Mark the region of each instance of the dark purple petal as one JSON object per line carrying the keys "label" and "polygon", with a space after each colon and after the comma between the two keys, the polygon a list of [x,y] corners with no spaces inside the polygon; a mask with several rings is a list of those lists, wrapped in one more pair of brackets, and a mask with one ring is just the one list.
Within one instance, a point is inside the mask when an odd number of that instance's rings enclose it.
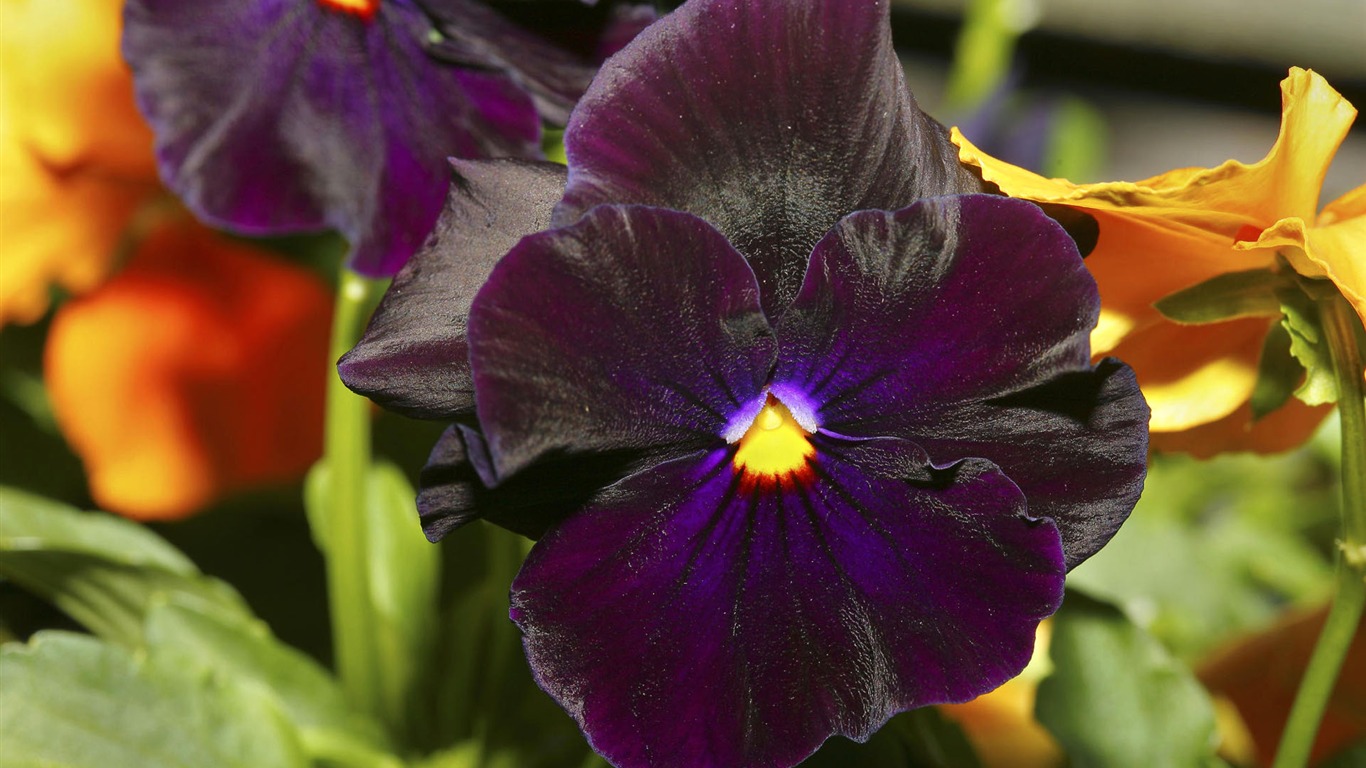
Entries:
{"label": "dark purple petal", "polygon": [[943,128],[919,110],[905,84],[902,69],[890,42],[887,1],[694,0],[646,29],[627,48],[608,60],[572,115],[565,139],[570,168],[569,185],[555,222],[567,223],[598,203],[637,203],[690,211],[713,223],[750,260],[763,288],[765,309],[774,317],[797,293],[811,248],[842,216],[859,209],[899,209],[924,196],[981,191],[981,182],[962,168]]}
{"label": "dark purple petal", "polygon": [[1069,569],[1086,560],[1110,540],[1133,509],[1143,489],[1147,458],[1149,410],[1132,370],[1115,359],[1105,359],[1096,368],[1064,373],[1035,387],[986,402],[965,403],[918,429],[916,439],[938,463],[977,455],[995,462],[1026,494],[1030,514],[1052,518],[1059,528]]}
{"label": "dark purple petal", "polygon": [[487,520],[504,528],[534,539],[578,509],[603,488],[652,463],[646,455],[618,452],[539,462],[492,488],[489,483],[492,466],[483,437],[477,430],[458,424],[448,429],[437,442],[420,476],[417,507],[424,531],[431,542],[439,540],[451,531],[477,518]]}
{"label": "dark purple petal", "polygon": [[659,14],[652,6],[644,4],[626,3],[620,5],[610,6],[610,15],[606,23],[595,47],[595,56],[601,62],[621,50],[642,31],[660,18]]}
{"label": "dark purple petal", "polygon": [[469,457],[470,451],[466,445],[466,435],[461,425],[452,425],[443,433],[434,447],[420,475],[420,487],[416,503],[421,524],[428,539],[433,542],[439,541],[449,532],[478,518],[479,512],[476,507],[475,494],[482,484],[477,472]]}
{"label": "dark purple petal", "polygon": [[894,713],[923,705],[971,699],[1016,675],[1029,659],[1037,623],[1056,609],[1062,595],[1064,562],[1053,523],[1026,519],[1020,491],[987,461],[972,460],[935,472],[917,447],[895,440],[848,442],[819,439],[813,480],[755,493],[740,490],[728,449],[699,452],[630,477],[541,539],[512,586],[512,608],[538,682],[578,720],[595,749],[622,768],[659,765],[790,766],[805,758],[833,733],[865,740]]}
{"label": "dark purple petal", "polygon": [[529,31],[475,0],[417,0],[436,22],[442,38],[430,45],[429,51],[433,56],[464,68],[478,68],[505,72],[532,96],[541,115],[547,120],[558,125],[564,125],[574,104],[586,89],[596,70],[595,64]]}
{"label": "dark purple petal", "polygon": [[772,333],[759,307],[759,290],[751,270],[720,233],[696,217],[679,212],[637,207],[601,206],[572,226],[524,238],[497,266],[471,307],[468,333],[478,412],[499,477],[506,477],[549,452],[587,453],[617,450],[689,449],[719,442],[736,413],[753,403],[756,413],[775,353]]}
{"label": "dark purple petal", "polygon": [[970,195],[926,200],[896,212],[865,211],[847,217],[816,247],[802,291],[779,325],[782,350],[773,390],[781,399],[790,388],[808,398],[822,428],[840,435],[913,437],[912,428],[929,422],[955,403],[993,398],[1044,381],[1061,372],[1089,369],[1089,333],[1099,313],[1097,289],[1067,234],[1031,203],[991,196]]}
{"label": "dark purple petal", "polygon": [[133,68],[139,104],[156,131],[158,159],[165,182],[200,216],[216,225],[248,234],[272,234],[334,227],[351,241],[353,269],[370,276],[393,275],[422,243],[440,212],[447,185],[446,157],[538,156],[539,120],[529,96],[509,76],[493,71],[462,70],[441,64],[424,52],[432,23],[410,0],[383,0],[370,20],[328,7],[320,0],[222,0],[192,3],[181,0],[129,0],[125,12],[124,54]]}
{"label": "dark purple petal", "polygon": [[1072,566],[1107,541],[1135,504],[1146,466],[1147,408],[1127,368],[1116,364],[1091,369],[1088,337],[1099,310],[1096,289],[1069,237],[1034,205],[1004,198],[975,195],[928,200],[894,213],[862,212],[846,218],[816,249],[803,291],[779,325],[780,359],[772,390],[780,399],[811,410],[822,430],[842,435],[903,437],[923,445],[937,465],[973,456],[993,460],[1025,492],[1031,514],[1056,519]]}
{"label": "dark purple petal", "polygon": [[449,420],[474,406],[465,334],[467,313],[474,296],[500,258],[524,236],[547,228],[551,210],[564,188],[564,166],[515,160],[452,161],[452,180],[445,207],[425,245],[396,276],[359,343],[338,362],[338,371],[347,386],[389,409],[418,418]]}

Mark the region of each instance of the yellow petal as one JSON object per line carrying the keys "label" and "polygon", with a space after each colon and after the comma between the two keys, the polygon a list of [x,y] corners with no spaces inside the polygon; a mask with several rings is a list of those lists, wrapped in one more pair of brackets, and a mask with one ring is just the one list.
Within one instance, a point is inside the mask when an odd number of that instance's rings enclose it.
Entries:
{"label": "yellow petal", "polygon": [[0,46],[0,253],[0,323],[35,321],[45,313],[53,285],[78,293],[92,288],[106,276],[120,235],[133,211],[158,190],[150,131],[135,108],[130,74],[119,55],[120,2],[113,0],[4,0],[3,42]]}
{"label": "yellow petal", "polygon": [[[1269,764],[1278,744],[1298,687],[1328,613],[1326,606],[1318,610],[1289,612],[1270,626],[1254,634],[1238,638],[1218,650],[1199,666],[1198,677],[1210,691],[1233,702],[1255,743],[1261,765]],[[1366,737],[1366,632],[1358,631],[1351,643],[1317,731],[1309,764],[1315,765]]]}
{"label": "yellow petal", "polygon": [[1160,452],[1183,452],[1199,458],[1209,458],[1224,452],[1247,451],[1259,453],[1279,453],[1301,445],[1310,438],[1333,409],[1333,405],[1309,406],[1292,397],[1285,405],[1259,420],[1253,421],[1250,404],[1245,404],[1224,418],[1183,431],[1151,433],[1150,448]]}
{"label": "yellow petal", "polygon": [[1150,428],[1154,433],[1183,431],[1224,418],[1249,401],[1256,382],[1258,357],[1269,323],[1259,317],[1199,326],[1181,326],[1163,321],[1133,334],[1111,353],[1132,366],[1152,410]]}
{"label": "yellow petal", "polygon": [[1298,216],[1282,219],[1261,233],[1256,241],[1237,243],[1237,249],[1251,248],[1272,249],[1286,256],[1297,272],[1306,276],[1327,278],[1335,284],[1366,324],[1366,213],[1359,209],[1366,208],[1366,185],[1337,200],[1320,218],[1320,226],[1310,226]]}
{"label": "yellow petal", "polygon": [[1366,183],[1342,196],[1326,207],[1319,217],[1318,226],[1310,230],[1307,256],[1322,268],[1356,310],[1366,326]]}
{"label": "yellow petal", "polygon": [[1103,320],[1092,335],[1095,352],[1115,354],[1133,367],[1153,409],[1153,434],[1180,434],[1204,425],[1220,424],[1204,442],[1230,444],[1243,439],[1254,444],[1246,417],[1234,417],[1246,404],[1255,382],[1257,357],[1265,330],[1264,321],[1237,321],[1198,328],[1174,326],[1159,316],[1151,304],[1172,293],[1223,273],[1270,267],[1278,250],[1286,254],[1302,274],[1331,277],[1362,315],[1366,317],[1366,255],[1366,193],[1357,190],[1329,206],[1314,227],[1318,197],[1327,170],[1357,111],[1319,75],[1296,67],[1282,83],[1282,122],[1276,143],[1262,160],[1251,165],[1231,160],[1213,168],[1178,169],[1142,181],[1080,184],[1040,176],[987,156],[955,130],[951,133],[963,162],[980,168],[983,176],[1010,196],[1083,209],[1095,217],[1101,230],[1097,248],[1086,261],[1100,288]]}
{"label": "yellow petal", "polygon": [[1049,732],[1033,717],[1038,684],[1049,672],[1048,650],[1051,638],[1051,624],[1046,620],[1037,627],[1033,657],[1021,674],[996,689],[967,702],[940,706],[941,713],[958,724],[971,743],[985,768],[1056,768],[1064,763],[1061,747]]}
{"label": "yellow petal", "polygon": [[94,166],[107,173],[151,179],[155,177],[151,131],[139,115],[134,102],[131,76],[119,50],[122,2],[118,0],[5,0],[3,42],[0,48],[0,90],[5,91],[6,109],[13,112],[14,130],[25,146],[46,164],[66,171]]}
{"label": "yellow petal", "polygon": [[44,166],[7,133],[7,115],[0,116],[0,242],[0,327],[9,322],[32,323],[47,311],[51,287],[57,285],[76,294],[91,289],[105,277],[112,264],[116,244],[135,208],[157,191],[155,184],[87,174],[61,175]]}
{"label": "yellow petal", "polygon": [[[1092,335],[1093,354],[1109,354],[1128,336],[1160,323],[1167,323],[1152,305],[1159,299],[1228,272],[1267,268],[1274,264],[1274,254],[1269,251],[1236,252],[1227,240],[1203,231],[1186,227],[1167,227],[1150,219],[1129,217],[1107,212],[1095,212],[1100,234],[1096,247],[1086,260],[1086,265],[1097,281],[1102,303],[1101,321]],[[1187,352],[1178,344],[1169,351],[1176,356]]]}
{"label": "yellow petal", "polygon": [[1321,211],[1317,222],[1317,226],[1329,226],[1345,220],[1360,217],[1366,217],[1366,183],[1343,195],[1329,204]]}
{"label": "yellow petal", "polygon": [[1293,216],[1312,221],[1317,211],[1319,190],[1331,160],[1357,114],[1355,109],[1318,74],[1295,67],[1282,83],[1282,124],[1275,145],[1261,161],[1250,165],[1231,160],[1213,168],[1181,168],[1143,181],[1077,184],[1061,179],[1047,179],[990,157],[971,144],[956,128],[951,136],[960,149],[960,160],[981,169],[983,178],[998,185],[1008,195],[1042,202],[1059,203],[1095,211],[1111,211],[1127,216],[1153,218],[1168,226],[1190,226],[1236,240],[1245,226],[1260,230],[1280,219]]}

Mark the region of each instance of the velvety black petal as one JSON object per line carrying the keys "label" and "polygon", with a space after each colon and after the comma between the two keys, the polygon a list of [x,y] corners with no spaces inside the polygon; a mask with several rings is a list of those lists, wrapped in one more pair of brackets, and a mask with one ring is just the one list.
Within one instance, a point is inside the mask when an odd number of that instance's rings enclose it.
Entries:
{"label": "velvety black petal", "polygon": [[562,165],[513,160],[453,161],[452,182],[443,212],[426,244],[395,277],[358,344],[338,362],[338,371],[348,387],[390,409],[417,418],[449,420],[474,406],[465,335],[467,314],[474,296],[500,258],[524,236],[547,228],[551,209],[563,190],[565,173]]}
{"label": "velvety black petal", "polygon": [[1070,238],[1033,204],[979,194],[927,200],[897,212],[862,212],[848,217],[816,248],[802,293],[779,325],[780,359],[772,390],[781,400],[810,411],[821,430],[842,435],[905,437],[923,445],[936,464],[977,456],[994,461],[1025,492],[1031,514],[1056,519],[1071,565],[1081,561],[1111,536],[1135,504],[1146,466],[1147,408],[1127,368],[1117,364],[1091,369],[1088,337],[1098,314],[1097,291]]}
{"label": "velvety black petal", "polygon": [[618,766],[792,766],[834,733],[865,740],[894,713],[923,705],[969,699],[1015,676],[1030,658],[1036,624],[1056,608],[1062,596],[1063,564],[1058,534],[1051,522],[1026,519],[1020,490],[987,461],[972,460],[936,472],[917,447],[897,440],[836,441],[819,438],[810,477],[760,492],[746,491],[732,468],[732,449],[702,452],[632,475],[545,536],[532,552],[512,588],[512,618],[519,624],[536,680],[578,720],[594,748]]}
{"label": "velvety black petal", "polygon": [[541,115],[547,120],[558,125],[564,125],[574,104],[587,87],[597,69],[594,63],[544,39],[475,0],[417,0],[436,22],[442,37],[430,45],[429,51],[438,58],[466,68],[482,68],[507,73],[532,96]]}
{"label": "velvety black petal", "polygon": [[765,309],[774,317],[797,293],[811,248],[842,216],[859,209],[898,209],[921,197],[982,190],[981,182],[961,167],[943,128],[919,110],[905,85],[901,66],[890,43],[887,0],[851,2],[847,0],[694,0],[649,27],[604,66],[574,112],[565,139],[570,168],[569,185],[555,222],[565,224],[598,203],[643,203],[693,212],[717,226],[750,261],[763,287]]}
{"label": "velvety black petal", "polygon": [[478,517],[533,539],[577,510],[602,489],[654,462],[648,455],[629,452],[609,452],[571,458],[551,457],[535,464],[494,487],[490,487],[491,462],[481,433],[465,425],[454,425],[441,436],[420,476],[417,506],[424,531],[431,542],[439,540],[448,533]]}
{"label": "velvety black petal", "polygon": [[538,156],[540,122],[530,98],[510,76],[491,70],[466,70],[441,64],[424,50],[433,25],[410,0],[383,0],[371,19],[333,8],[321,0],[129,0],[125,12],[124,54],[133,68],[139,104],[156,131],[158,158],[164,180],[198,215],[216,225],[248,234],[271,234],[334,227],[351,240],[353,269],[371,276],[393,275],[422,243],[440,212],[447,185],[445,157]]}
{"label": "velvety black petal", "polygon": [[774,356],[772,333],[759,307],[759,292],[752,270],[721,234],[700,219],[685,213],[640,207],[602,206],[588,213],[577,224],[524,238],[496,267],[469,312],[469,343],[478,412],[499,477],[506,477],[548,452],[589,453],[618,450],[652,450],[666,445],[685,450],[719,442],[737,413],[754,403],[756,412]]}
{"label": "velvety black petal", "polygon": [[1031,514],[1051,517],[1059,527],[1069,570],[1088,558],[1108,542],[1135,507],[1143,488],[1146,471],[1149,410],[1131,368],[1116,360],[1107,358],[1094,368],[1063,373],[1037,386],[987,401],[963,403],[917,429],[917,439],[936,461],[950,461],[969,456],[984,456],[997,464],[1025,493]]}

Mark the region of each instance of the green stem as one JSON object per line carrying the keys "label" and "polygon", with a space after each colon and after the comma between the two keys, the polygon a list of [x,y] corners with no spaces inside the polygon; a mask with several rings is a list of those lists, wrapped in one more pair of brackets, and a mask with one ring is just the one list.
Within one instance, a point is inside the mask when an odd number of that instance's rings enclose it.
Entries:
{"label": "green stem", "polygon": [[1343,529],[1336,571],[1336,591],[1324,626],[1308,664],[1280,742],[1273,768],[1300,768],[1307,765],[1319,725],[1366,606],[1366,478],[1366,382],[1362,381],[1366,362],[1361,339],[1363,334],[1357,314],[1341,295],[1335,294],[1318,301],[1323,329],[1331,350],[1336,375],[1341,425]]}
{"label": "green stem", "polygon": [[481,712],[474,731],[478,746],[477,759],[474,764],[478,768],[487,768],[492,754],[490,747],[493,737],[493,724],[504,720],[508,714],[502,711],[506,699],[502,695],[504,682],[509,676],[504,670],[511,660],[519,643],[516,631],[508,618],[507,586],[514,579],[526,555],[525,545],[529,540],[507,531],[487,526],[484,532],[488,538],[489,563],[486,577],[494,587],[491,594],[496,595],[489,606],[496,618],[490,625],[489,642],[485,663],[489,673],[484,680],[484,688],[480,694]]}
{"label": "green stem", "polygon": [[1005,80],[1022,26],[1018,18],[1021,14],[1020,0],[973,0],[967,6],[963,26],[958,38],[945,92],[943,108],[946,113],[960,116],[978,108]]}
{"label": "green stem", "polygon": [[380,286],[343,268],[340,276],[332,332],[326,400],[324,458],[326,491],[325,506],[314,518],[317,538],[324,542],[335,659],[340,682],[352,701],[360,710],[382,716],[383,691],[377,645],[371,628],[375,625],[370,597],[369,571],[365,548],[367,476],[371,460],[369,401],[347,390],[332,367],[336,360],[352,347],[363,331]]}

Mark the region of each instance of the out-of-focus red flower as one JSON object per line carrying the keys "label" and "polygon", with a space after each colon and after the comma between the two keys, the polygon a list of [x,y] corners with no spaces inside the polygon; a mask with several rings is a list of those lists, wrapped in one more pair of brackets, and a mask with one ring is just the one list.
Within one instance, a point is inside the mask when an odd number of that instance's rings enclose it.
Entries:
{"label": "out-of-focus red flower", "polygon": [[131,76],[119,55],[120,0],[6,0],[0,59],[0,207],[0,323],[37,321],[46,311],[51,287],[57,285],[75,293],[91,289],[109,273],[119,239],[135,210],[160,193],[152,150],[152,135],[134,106]]}
{"label": "out-of-focus red flower", "polygon": [[93,497],[104,508],[139,519],[169,519],[189,514],[226,491],[298,478],[321,453],[324,378],[331,300],[327,288],[314,276],[185,219],[158,226],[141,242],[128,266],[100,289],[62,305],[54,318],[46,349],[46,377],[58,423],[85,464]]}
{"label": "out-of-focus red flower", "polygon": [[[1327,615],[1326,609],[1294,613],[1262,632],[1236,641],[1212,655],[1199,669],[1199,676],[1212,693],[1225,697],[1236,707],[1255,746],[1257,766],[1271,764],[1302,676]],[[1366,737],[1366,632],[1359,626],[1327,707],[1311,756],[1311,765],[1331,756],[1336,752]]]}

